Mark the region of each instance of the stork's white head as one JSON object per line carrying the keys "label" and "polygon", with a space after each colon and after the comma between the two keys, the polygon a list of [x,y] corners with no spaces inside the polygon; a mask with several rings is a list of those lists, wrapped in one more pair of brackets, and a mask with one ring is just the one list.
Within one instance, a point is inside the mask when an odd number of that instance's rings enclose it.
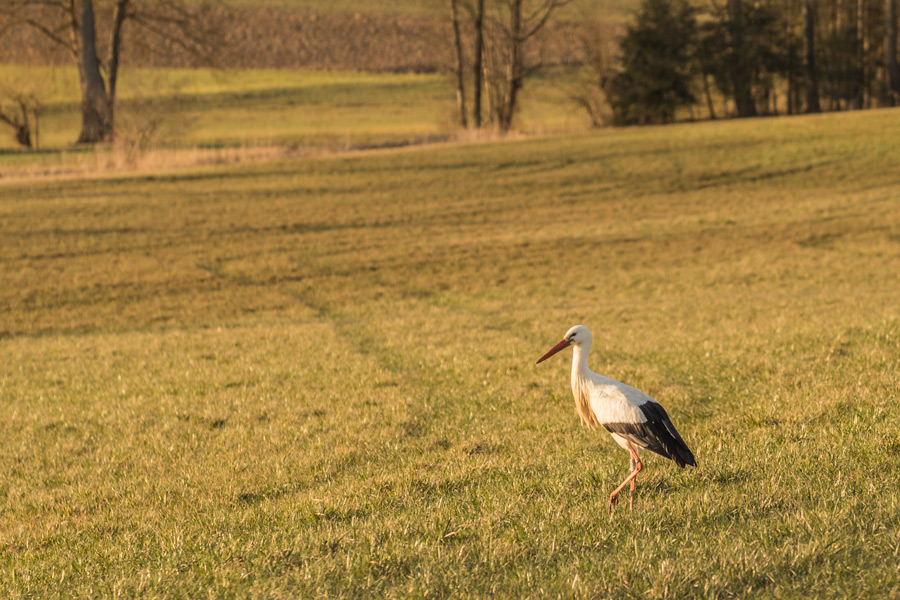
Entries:
{"label": "stork's white head", "polygon": [[592,341],[592,335],[589,329],[582,325],[577,325],[572,327],[567,331],[562,340],[536,361],[536,364],[541,362],[567,347],[573,345],[581,347],[589,347]]}

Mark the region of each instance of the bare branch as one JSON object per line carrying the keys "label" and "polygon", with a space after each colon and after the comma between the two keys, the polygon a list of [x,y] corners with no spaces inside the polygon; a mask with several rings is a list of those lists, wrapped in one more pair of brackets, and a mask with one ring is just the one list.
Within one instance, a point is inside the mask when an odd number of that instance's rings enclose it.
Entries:
{"label": "bare branch", "polygon": [[203,50],[201,41],[202,36],[195,37],[189,34],[187,30],[187,24],[185,24],[185,30],[181,30],[176,32],[171,32],[157,23],[160,19],[155,19],[144,13],[134,13],[130,13],[130,20],[162,39],[175,45],[185,50],[188,54],[201,61],[208,64],[213,62],[210,56]]}
{"label": "bare branch", "polygon": [[68,51],[73,57],[77,58],[77,51],[71,42],[68,42],[61,37],[60,33],[68,27],[66,26],[60,27],[60,32],[57,32],[52,30],[40,23],[30,18],[24,18],[20,22],[39,31],[57,45]]}
{"label": "bare branch", "polygon": [[4,107],[0,107],[0,121],[5,123],[12,127],[18,127],[18,122],[11,117],[7,115],[3,108]]}
{"label": "bare branch", "polygon": [[543,8],[537,11],[525,21],[527,23],[532,20],[534,20],[542,10],[543,13],[538,21],[530,29],[519,38],[523,41],[530,39],[532,37],[546,25],[555,10],[567,4],[569,0],[546,0]]}

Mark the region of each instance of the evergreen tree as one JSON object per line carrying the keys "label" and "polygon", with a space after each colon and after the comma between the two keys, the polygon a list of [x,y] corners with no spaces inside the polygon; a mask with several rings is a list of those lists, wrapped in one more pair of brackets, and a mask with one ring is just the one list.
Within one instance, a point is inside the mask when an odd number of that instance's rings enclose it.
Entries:
{"label": "evergreen tree", "polygon": [[697,35],[697,25],[693,9],[683,0],[643,0],[635,24],[629,27],[621,45],[622,55],[622,69],[608,80],[606,92],[616,124],[642,124],[673,121],[677,108],[692,105],[696,100],[691,88],[695,73],[693,56]]}

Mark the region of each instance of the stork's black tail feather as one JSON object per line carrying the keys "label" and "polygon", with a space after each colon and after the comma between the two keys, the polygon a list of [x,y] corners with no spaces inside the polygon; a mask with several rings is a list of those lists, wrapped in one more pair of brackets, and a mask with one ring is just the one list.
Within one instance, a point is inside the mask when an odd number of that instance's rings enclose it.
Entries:
{"label": "stork's black tail feather", "polygon": [[658,453],[671,459],[682,468],[686,465],[696,466],[696,461],[693,454],[670,420],[665,410],[660,404],[651,401],[644,404],[639,407],[647,419],[646,425],[653,430],[664,451]]}
{"label": "stork's black tail feather", "polygon": [[668,456],[673,459],[679,467],[685,467],[686,465],[697,466],[695,458],[691,451],[682,440],[680,445],[676,449],[676,454]]}

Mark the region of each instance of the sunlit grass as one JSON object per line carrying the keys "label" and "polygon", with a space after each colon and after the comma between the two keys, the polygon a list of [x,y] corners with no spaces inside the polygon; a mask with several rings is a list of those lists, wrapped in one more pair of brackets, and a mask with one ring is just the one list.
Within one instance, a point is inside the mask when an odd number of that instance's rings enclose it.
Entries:
{"label": "sunlit grass", "polygon": [[[0,196],[0,437],[0,597],[484,597],[687,598],[891,597],[899,589],[900,455],[896,402],[900,348],[900,180],[897,176],[899,112],[873,112],[620,130],[548,139],[400,151],[113,179],[4,184]],[[579,425],[568,389],[568,354],[536,367],[533,362],[575,322],[594,329],[593,369],[643,388],[663,403],[699,459],[698,469],[682,470],[655,456],[647,457],[633,513],[624,508],[608,520],[604,498],[628,469],[627,457],[606,438]]]}

